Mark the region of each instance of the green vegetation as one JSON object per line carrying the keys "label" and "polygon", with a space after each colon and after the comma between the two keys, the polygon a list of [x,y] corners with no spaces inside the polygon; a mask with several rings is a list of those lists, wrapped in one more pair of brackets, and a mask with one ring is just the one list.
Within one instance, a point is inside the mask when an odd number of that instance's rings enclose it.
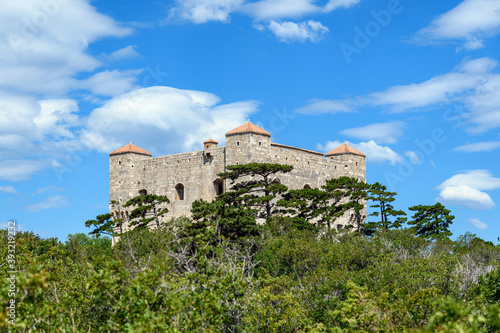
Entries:
{"label": "green vegetation", "polygon": [[[0,331],[23,332],[433,332],[496,332],[500,330],[500,248],[469,233],[451,241],[448,228],[454,217],[441,204],[411,207],[415,213],[408,229],[403,226],[400,213],[392,207],[396,193],[388,192],[382,185],[371,186],[347,178],[329,181],[322,189],[272,191],[272,181],[250,189],[267,190],[280,201],[252,201],[252,191],[240,193],[239,185],[211,202],[198,201],[193,204],[193,217],[169,220],[165,225],[154,222],[164,208],[150,206],[137,216],[138,221],[148,216],[157,229],[138,228],[122,234],[113,248],[108,237],[100,237],[122,222],[101,216],[87,225],[93,229],[90,236],[83,234],[70,235],[64,243],[52,238],[44,239],[30,232],[19,232],[16,237],[16,323],[9,326],[5,311],[0,312]],[[337,231],[327,226],[342,212],[350,211],[355,225],[366,197],[379,209],[379,218],[369,235],[358,224],[356,229]],[[10,299],[8,283],[0,285],[0,302],[5,310]],[[8,233],[4,229],[0,234],[0,256],[7,258]],[[256,224],[256,218],[262,212],[265,217],[270,206],[271,212],[264,225]],[[0,264],[1,275],[7,277],[8,265]]]}

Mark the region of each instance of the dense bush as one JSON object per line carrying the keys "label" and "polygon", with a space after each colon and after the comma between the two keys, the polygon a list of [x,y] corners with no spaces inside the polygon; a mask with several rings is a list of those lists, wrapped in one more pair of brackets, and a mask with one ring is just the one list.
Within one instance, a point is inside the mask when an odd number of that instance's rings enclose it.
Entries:
{"label": "dense bush", "polygon": [[[377,232],[369,238],[353,231],[336,232],[315,228],[305,228],[291,218],[272,217],[258,235],[238,240],[232,238],[224,239],[209,222],[192,234],[189,220],[174,220],[165,227],[156,230],[140,229],[124,234],[113,248],[109,239],[81,234],[70,235],[64,243],[52,238],[44,239],[30,232],[19,232],[16,237],[16,323],[9,328],[13,332],[123,332],[192,332],[399,332],[403,331],[428,332],[492,332],[500,330],[500,248],[469,234],[460,237],[456,240],[426,240],[409,230],[390,230]],[[10,299],[8,284],[1,284],[0,302],[5,310]],[[0,230],[0,251],[3,258],[7,257],[7,232]],[[9,319],[2,310],[0,321],[2,331],[7,327]],[[4,264],[0,268],[4,277],[10,269]]]}

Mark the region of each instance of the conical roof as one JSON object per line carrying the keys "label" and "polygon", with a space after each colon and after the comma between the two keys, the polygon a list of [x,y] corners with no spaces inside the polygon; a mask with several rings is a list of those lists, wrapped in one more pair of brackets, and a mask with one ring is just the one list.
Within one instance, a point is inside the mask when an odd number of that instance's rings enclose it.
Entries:
{"label": "conical roof", "polygon": [[332,150],[325,155],[326,157],[334,155],[348,154],[352,154],[361,156],[366,157],[366,156],[357,150],[350,146],[346,143],[343,143],[343,144],[336,148]]}
{"label": "conical roof", "polygon": [[210,139],[205,141],[206,142],[202,142],[205,144],[208,143],[212,143],[217,144],[219,143],[215,140],[211,138]]}
{"label": "conical roof", "polygon": [[143,155],[151,156],[153,155],[149,152],[135,145],[130,142],[130,143],[110,153],[110,156],[115,155],[130,153],[140,154]]}
{"label": "conical roof", "polygon": [[270,133],[259,127],[255,125],[248,120],[246,123],[230,131],[225,134],[227,136],[244,133],[254,133],[269,136],[270,138],[271,134]]}

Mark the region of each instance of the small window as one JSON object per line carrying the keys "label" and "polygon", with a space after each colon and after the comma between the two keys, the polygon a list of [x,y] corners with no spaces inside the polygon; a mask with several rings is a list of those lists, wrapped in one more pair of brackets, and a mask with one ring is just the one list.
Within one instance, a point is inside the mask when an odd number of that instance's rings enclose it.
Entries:
{"label": "small window", "polygon": [[180,201],[184,200],[184,185],[180,183],[175,186],[176,193],[175,194],[175,199],[176,201]]}
{"label": "small window", "polygon": [[272,183],[276,183],[281,184],[281,182],[279,178],[275,178],[272,182]]}
{"label": "small window", "polygon": [[121,165],[121,161],[118,161],[118,164]]}
{"label": "small window", "polygon": [[223,180],[219,178],[214,181],[214,187],[215,193],[217,196],[223,193],[224,193],[224,191]]}
{"label": "small window", "polygon": [[134,166],[135,165],[131,165],[132,169]]}
{"label": "small window", "polygon": [[237,146],[239,146],[239,142],[237,142]]}
{"label": "small window", "polygon": [[259,146],[261,146],[261,142],[259,142]]}
{"label": "small window", "polygon": [[137,185],[140,185],[140,181],[138,181]]}
{"label": "small window", "polygon": [[143,196],[147,195],[147,190],[146,189],[142,189],[139,191],[139,195]]}
{"label": "small window", "polygon": [[345,165],[346,170],[348,167],[348,165]]}
{"label": "small window", "polygon": [[309,184],[305,184],[303,188],[306,189],[311,189],[311,186]]}

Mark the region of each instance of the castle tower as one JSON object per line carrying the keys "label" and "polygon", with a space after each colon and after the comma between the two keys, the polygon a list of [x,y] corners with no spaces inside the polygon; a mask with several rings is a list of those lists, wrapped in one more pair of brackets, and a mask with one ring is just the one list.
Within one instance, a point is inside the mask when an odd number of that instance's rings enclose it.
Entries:
{"label": "castle tower", "polygon": [[[120,207],[131,198],[137,196],[144,187],[142,176],[140,169],[140,161],[151,159],[152,155],[151,153],[135,145],[130,142],[130,143],[110,153],[110,181],[109,185],[110,189],[110,201],[117,201]],[[127,219],[125,214],[123,217],[125,222]],[[112,212],[112,208],[110,204],[110,212]]]}
{"label": "castle tower", "polygon": [[362,153],[345,143],[325,154],[325,158],[329,159],[336,163],[341,169],[341,174],[346,176],[355,177],[361,181],[366,182],[366,156]]}
{"label": "castle tower", "polygon": [[210,139],[203,142],[204,146],[204,152],[205,158],[209,158],[207,159],[213,158],[214,154],[214,150],[217,148],[218,144],[218,142],[211,138]]}
{"label": "castle tower", "polygon": [[254,162],[268,162],[270,159],[271,134],[267,131],[255,125],[248,120],[246,123],[226,133],[226,165],[244,164]]}

